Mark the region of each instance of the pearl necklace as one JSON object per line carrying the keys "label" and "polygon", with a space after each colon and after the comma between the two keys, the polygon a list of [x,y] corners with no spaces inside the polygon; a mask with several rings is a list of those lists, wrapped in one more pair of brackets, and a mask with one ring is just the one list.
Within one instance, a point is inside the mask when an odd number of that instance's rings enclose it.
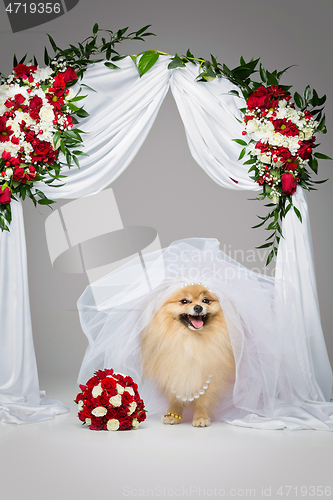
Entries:
{"label": "pearl necklace", "polygon": [[198,398],[202,395],[204,394],[208,387],[210,382],[210,380],[212,377],[212,375],[210,375],[208,379],[205,383],[201,390],[200,389],[199,393],[193,396],[187,398],[183,398],[180,396],[176,394],[176,390],[172,390],[172,393],[175,394],[177,399],[181,399],[184,402],[191,402]]}

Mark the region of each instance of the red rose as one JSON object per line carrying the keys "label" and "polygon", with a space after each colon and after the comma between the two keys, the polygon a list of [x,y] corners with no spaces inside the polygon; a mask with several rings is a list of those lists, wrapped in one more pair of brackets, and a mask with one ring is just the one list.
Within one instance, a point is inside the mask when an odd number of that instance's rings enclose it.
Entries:
{"label": "red rose", "polygon": [[37,110],[31,110],[30,108],[29,112],[29,116],[35,121],[38,122],[39,120],[39,114]]}
{"label": "red rose", "polygon": [[25,173],[24,168],[15,168],[13,175],[13,177],[14,179],[19,181],[23,183],[25,183]]}
{"label": "red rose", "polygon": [[14,96],[16,101],[18,104],[22,104],[25,100],[24,96],[21,94],[17,94]]}
{"label": "red rose", "polygon": [[120,422],[119,428],[122,430],[128,430],[132,428],[132,418],[126,418]]}
{"label": "red rose", "polygon": [[0,203],[9,204],[11,201],[11,191],[9,187],[7,185],[5,188],[0,190]]}
{"label": "red rose", "polygon": [[30,181],[35,180],[36,176],[36,168],[34,166],[30,166],[29,170],[30,171],[25,174],[27,180]]}
{"label": "red rose", "polygon": [[122,401],[123,405],[127,405],[134,401],[134,400],[133,396],[130,395],[128,391],[124,391],[123,395],[122,396]]}
{"label": "red rose", "polygon": [[28,130],[25,134],[25,138],[27,142],[32,142],[35,138],[35,132],[31,130]]}
{"label": "red rose", "polygon": [[114,379],[110,377],[107,377],[101,381],[101,387],[106,390],[109,391],[115,389],[117,383]]}
{"label": "red rose", "polygon": [[296,191],[297,183],[295,178],[293,174],[289,173],[283,173],[281,177],[281,181],[282,189],[283,193],[287,195],[291,195],[295,193]]}
{"label": "red rose", "polygon": [[3,151],[2,155],[2,159],[5,161],[9,161],[11,158],[11,154],[7,151]]}
{"label": "red rose", "polygon": [[35,110],[39,111],[41,108],[43,104],[43,102],[41,98],[36,95],[30,100],[29,105],[29,109],[34,110]]}
{"label": "red rose", "polygon": [[52,151],[52,147],[50,143],[46,141],[39,141],[39,139],[37,143],[34,147],[34,150],[37,155],[40,156],[45,156]]}
{"label": "red rose", "polygon": [[64,80],[66,84],[67,83],[74,80],[78,78],[76,73],[74,69],[70,67],[68,67],[65,72],[59,73],[60,77],[61,75]]}
{"label": "red rose", "polygon": [[17,77],[20,77],[24,75],[28,76],[30,74],[30,70],[29,67],[23,64],[18,64],[14,69],[14,71]]}
{"label": "red rose", "polygon": [[16,145],[19,144],[19,138],[15,136],[12,136],[11,141],[12,143]]}
{"label": "red rose", "polygon": [[309,139],[311,140],[305,141],[304,141],[298,150],[298,156],[299,156],[304,160],[306,160],[310,158],[312,153],[312,151],[308,151],[308,148],[312,148],[315,139],[313,138]]}

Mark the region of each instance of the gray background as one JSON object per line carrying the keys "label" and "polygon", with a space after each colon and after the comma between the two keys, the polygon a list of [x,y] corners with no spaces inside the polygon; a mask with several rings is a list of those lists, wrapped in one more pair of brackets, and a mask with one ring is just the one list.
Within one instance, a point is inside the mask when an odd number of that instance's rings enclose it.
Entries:
{"label": "gray background", "polygon": [[[13,34],[3,8],[0,20],[0,45],[1,71],[8,75],[12,68],[12,56],[14,52],[21,58],[26,52],[36,55],[42,66],[44,46],[48,44],[46,33],[50,33],[61,47],[80,41],[89,35],[95,21],[103,28],[115,30],[128,26],[132,32],[150,23],[157,37],[148,38],[146,42],[125,42],[119,48],[125,54],[155,49],[171,53],[184,54],[189,47],[196,56],[208,57],[211,53],[232,67],[237,65],[242,54],[246,59],[259,56],[268,70],[281,69],[293,64],[299,65],[290,69],[283,82],[302,92],[308,83],[321,94],[326,93],[329,99],[326,107],[328,136],[316,135],[322,144],[320,151],[332,156],[333,109],[332,88],[332,23],[333,5],[332,0],[279,0],[205,0],[124,0],[116,2],[112,0],[80,0],[79,4],[66,15],[33,29]],[[260,202],[248,201],[251,193],[226,190],[214,183],[192,159],[188,150],[183,127],[172,96],[168,94],[148,138],[130,166],[112,185],[124,225],[145,225],[157,229],[163,247],[178,239],[192,236],[217,237],[226,252],[249,267],[271,273],[274,267],[264,270],[264,255],[256,250],[256,262],[248,262],[256,245],[261,244],[267,235],[264,230],[250,228],[257,223],[256,214],[263,214],[265,209]],[[88,282],[86,276],[60,274],[52,268],[47,251],[44,224],[50,210],[46,208],[35,209],[29,199],[24,204],[29,269],[30,295],[34,336],[41,387],[47,389],[50,379],[75,380],[87,343],[80,328],[75,304]],[[331,360],[333,360],[333,310],[331,303],[333,287],[331,259],[332,229],[332,180],[308,196],[310,211],[319,297],[324,333]],[[320,161],[319,178],[331,176],[332,162]]]}

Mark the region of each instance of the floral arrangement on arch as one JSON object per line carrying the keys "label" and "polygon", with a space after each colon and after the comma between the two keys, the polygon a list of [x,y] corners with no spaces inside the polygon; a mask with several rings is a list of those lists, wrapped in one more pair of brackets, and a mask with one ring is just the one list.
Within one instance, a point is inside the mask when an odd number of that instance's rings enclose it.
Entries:
{"label": "floral arrangement on arch", "polygon": [[104,369],[96,372],[94,376],[87,381],[86,385],[80,385],[81,393],[78,394],[75,401],[78,405],[78,416],[82,423],[87,425],[91,430],[124,430],[137,429],[146,418],[146,411],[144,408],[144,404],[138,393],[138,387],[131,377],[116,372],[112,369]]}
{"label": "floral arrangement on arch", "polygon": [[[18,62],[14,55],[13,71],[7,78],[1,73],[0,96],[0,230],[8,230],[11,222],[11,199],[30,197],[35,205],[50,205],[54,202],[46,197],[42,190],[33,186],[36,181],[60,187],[65,176],[60,173],[64,167],[79,166],[79,156],[86,155],[83,151],[82,130],[76,127],[79,118],[87,117],[88,113],[76,104],[87,96],[80,95],[84,84],[76,86],[76,93],[71,87],[80,80],[89,65],[106,59],[105,65],[111,69],[118,69],[112,61],[123,58],[115,49],[115,45],[127,39],[144,41],[144,37],[153,34],[147,32],[149,25],[133,33],[126,34],[128,28],[113,32],[109,30],[101,30],[96,23],[93,28],[93,34],[77,45],[63,50],[58,47],[52,38],[48,34],[55,56],[50,57],[45,47],[44,56],[45,67],[40,67],[35,57],[25,65],[26,56]],[[96,54],[103,55],[103,59],[93,59]],[[99,44],[100,33],[104,34]]]}

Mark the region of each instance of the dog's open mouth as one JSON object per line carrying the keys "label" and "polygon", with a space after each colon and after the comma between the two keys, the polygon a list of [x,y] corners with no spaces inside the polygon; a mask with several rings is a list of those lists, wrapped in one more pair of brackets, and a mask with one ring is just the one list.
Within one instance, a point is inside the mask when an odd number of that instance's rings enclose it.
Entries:
{"label": "dog's open mouth", "polygon": [[196,315],[182,314],[180,317],[181,321],[187,326],[189,327],[193,327],[195,329],[199,329],[203,327],[207,319],[208,314],[202,315]]}

